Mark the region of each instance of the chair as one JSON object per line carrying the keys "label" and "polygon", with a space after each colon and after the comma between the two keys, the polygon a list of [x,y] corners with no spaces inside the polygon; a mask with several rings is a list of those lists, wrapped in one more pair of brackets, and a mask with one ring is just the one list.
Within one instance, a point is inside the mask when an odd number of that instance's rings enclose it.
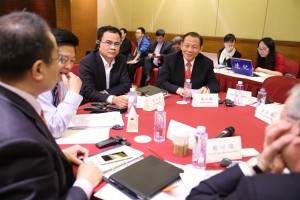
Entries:
{"label": "chair", "polygon": [[137,86],[138,88],[141,82],[143,70],[143,68],[144,67],[141,66],[137,67],[134,77],[133,85]]}
{"label": "chair", "polygon": [[266,90],[267,94],[267,99],[270,99],[275,101],[276,102],[281,103],[283,104],[287,98],[288,96],[287,92],[295,85],[299,83],[300,83],[300,81],[299,79],[283,76],[273,76],[264,80],[263,84],[262,82],[262,88],[263,86]]}
{"label": "chair", "polygon": [[71,70],[71,72],[75,74],[77,77],[79,74],[79,64],[74,64]]}
{"label": "chair", "polygon": [[135,43],[131,41],[131,54],[133,54],[135,52],[136,48],[136,47]]}
{"label": "chair", "polygon": [[151,84],[149,85],[156,86],[157,79],[159,71],[159,68],[154,68],[151,74],[150,83]]}
{"label": "chair", "polygon": [[297,76],[299,71],[299,67],[298,63],[292,60],[285,60],[285,73],[289,73],[295,76],[296,78]]}

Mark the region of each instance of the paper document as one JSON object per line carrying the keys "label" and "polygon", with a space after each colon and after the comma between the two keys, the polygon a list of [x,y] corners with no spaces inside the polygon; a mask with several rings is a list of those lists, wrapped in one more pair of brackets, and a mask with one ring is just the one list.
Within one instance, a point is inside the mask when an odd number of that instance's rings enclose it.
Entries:
{"label": "paper document", "polygon": [[121,113],[119,112],[106,112],[108,113],[90,114],[82,114],[74,116],[68,128],[69,129],[82,129],[94,127],[111,127],[117,124],[124,126],[124,124]]}

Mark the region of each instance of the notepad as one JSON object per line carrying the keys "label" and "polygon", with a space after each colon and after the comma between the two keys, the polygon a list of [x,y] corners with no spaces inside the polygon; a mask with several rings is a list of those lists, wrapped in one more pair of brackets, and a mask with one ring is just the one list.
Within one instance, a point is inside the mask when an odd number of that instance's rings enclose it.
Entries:
{"label": "notepad", "polygon": [[114,184],[121,189],[126,191],[139,199],[148,199],[154,195],[159,192],[174,181],[179,178],[179,174],[183,172],[183,170],[154,156],[149,156],[115,173],[108,178]]}

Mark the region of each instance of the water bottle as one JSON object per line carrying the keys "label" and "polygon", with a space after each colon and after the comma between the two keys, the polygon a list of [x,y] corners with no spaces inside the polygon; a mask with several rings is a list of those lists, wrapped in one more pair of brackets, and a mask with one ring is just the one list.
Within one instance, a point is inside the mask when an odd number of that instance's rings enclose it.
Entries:
{"label": "water bottle", "polygon": [[192,84],[190,79],[186,79],[186,82],[184,84],[184,89],[183,98],[183,102],[188,103],[190,103],[192,95],[191,91],[192,87]]}
{"label": "water bottle", "polygon": [[197,129],[196,133],[194,135],[194,144],[193,149],[192,164],[194,167],[200,169],[205,170],[206,164],[206,147],[208,136],[208,135],[206,132],[206,127],[202,126],[198,126]]}
{"label": "water bottle", "polygon": [[164,142],[165,140],[166,121],[166,113],[163,106],[158,106],[157,109],[157,111],[155,111],[154,120],[154,141],[159,142]]}
{"label": "water bottle", "polygon": [[265,104],[266,100],[266,96],[267,94],[265,88],[262,87],[258,92],[257,97],[257,102],[256,107],[257,107],[261,104]]}
{"label": "water bottle", "polygon": [[234,104],[237,105],[242,105],[242,99],[243,87],[243,83],[242,81],[238,81],[237,85],[236,86],[236,91],[234,100]]}
{"label": "water bottle", "polygon": [[129,114],[132,107],[136,110],[137,106],[137,96],[136,89],[134,88],[130,88],[130,90],[128,94],[128,114]]}

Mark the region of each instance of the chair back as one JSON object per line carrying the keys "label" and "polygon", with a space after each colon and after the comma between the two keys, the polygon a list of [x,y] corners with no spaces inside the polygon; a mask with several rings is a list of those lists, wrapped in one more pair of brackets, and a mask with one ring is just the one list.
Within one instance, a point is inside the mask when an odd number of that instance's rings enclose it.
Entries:
{"label": "chair back", "polygon": [[131,53],[133,54],[135,52],[136,48],[136,46],[134,42],[132,40],[131,42]]}
{"label": "chair back", "polygon": [[78,76],[79,74],[79,64],[74,64],[71,70],[71,72]]}
{"label": "chair back", "polygon": [[299,67],[298,63],[292,60],[285,60],[285,73],[289,73],[295,76],[296,78],[297,76],[299,71]]}
{"label": "chair back", "polygon": [[282,103],[284,103],[288,96],[288,91],[295,85],[299,83],[300,83],[300,81],[299,79],[283,76],[271,76],[273,77],[266,78],[262,84],[262,88],[263,86],[266,90],[267,94],[267,99],[270,99],[275,101],[276,102],[284,104]]}

